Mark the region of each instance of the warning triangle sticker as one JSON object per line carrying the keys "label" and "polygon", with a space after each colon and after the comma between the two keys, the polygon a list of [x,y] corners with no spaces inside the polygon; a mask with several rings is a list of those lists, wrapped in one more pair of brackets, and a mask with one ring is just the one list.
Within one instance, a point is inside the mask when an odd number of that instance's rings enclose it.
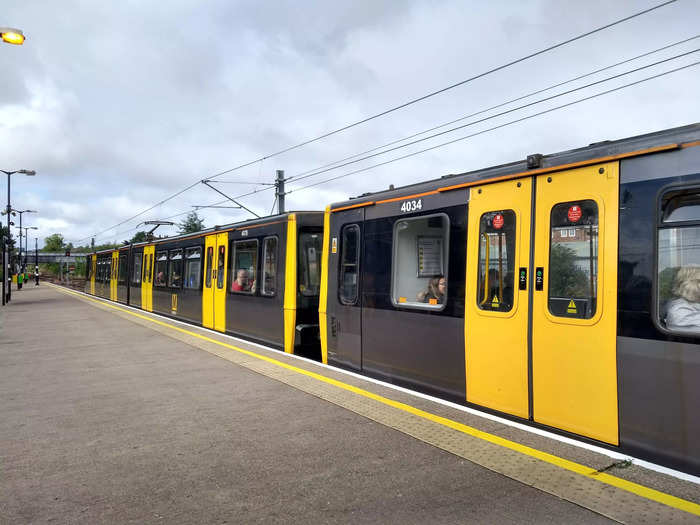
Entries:
{"label": "warning triangle sticker", "polygon": [[491,305],[493,307],[497,307],[501,304],[500,303],[496,295],[495,294],[492,300]]}
{"label": "warning triangle sticker", "polygon": [[567,307],[567,313],[572,313],[576,314],[577,312],[576,304],[575,303],[572,298],[569,303]]}

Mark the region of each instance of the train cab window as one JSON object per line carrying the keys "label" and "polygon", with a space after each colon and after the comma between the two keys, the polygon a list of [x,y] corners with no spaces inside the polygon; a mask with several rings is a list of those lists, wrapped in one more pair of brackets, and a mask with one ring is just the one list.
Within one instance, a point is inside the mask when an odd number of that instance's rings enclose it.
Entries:
{"label": "train cab window", "polygon": [[572,202],[560,203],[552,208],[550,218],[550,242],[548,304],[550,313],[559,317],[590,319],[595,315],[597,305],[598,249],[598,235],[599,229],[598,206],[592,199]]}
{"label": "train cab window", "polygon": [[262,279],[261,294],[265,296],[274,296],[276,292],[276,286],[278,242],[276,237],[268,237],[263,240],[263,258]]}
{"label": "train cab window", "polygon": [[358,225],[352,224],[343,227],[341,231],[341,244],[339,292],[339,298],[341,303],[347,305],[353,305],[357,303],[358,297],[359,268],[360,254],[360,230]]}
{"label": "train cab window", "polygon": [[206,263],[206,270],[205,285],[207,288],[211,288],[212,274],[213,256],[213,252],[214,248],[211,246],[207,248]]}
{"label": "train cab window", "polygon": [[194,289],[199,289],[201,285],[201,248],[191,248],[186,250],[186,257],[185,288]]}
{"label": "train cab window", "polygon": [[132,275],[131,280],[132,284],[137,285],[141,284],[142,265],[143,253],[134,253],[134,261],[132,271]]}
{"label": "train cab window", "polygon": [[444,309],[447,298],[447,258],[449,242],[449,219],[445,214],[397,220],[394,225],[393,240],[392,284],[392,301],[395,306],[437,310]]}
{"label": "train cab window", "polygon": [[181,288],[182,284],[182,249],[172,250],[169,253],[168,286],[172,288]]}
{"label": "train cab window", "polygon": [[258,242],[255,238],[254,240],[236,241],[233,244],[233,254],[231,268],[231,282],[230,291],[235,293],[254,294],[256,289]]}
{"label": "train cab window", "polygon": [[298,277],[299,291],[302,295],[311,296],[319,295],[320,283],[320,274],[322,243],[322,235],[318,233],[301,232],[299,239],[299,273]]}
{"label": "train cab window", "polygon": [[480,218],[477,296],[477,306],[483,310],[508,312],[513,308],[515,274],[515,249],[516,217],[513,210],[501,210],[484,213]]}
{"label": "train cab window", "polygon": [[156,253],[155,266],[155,286],[162,287],[166,286],[167,282],[166,280],[167,270],[167,259],[168,259],[166,251]]}
{"label": "train cab window", "polygon": [[123,285],[126,284],[127,274],[127,252],[119,255],[118,270],[118,283]]}
{"label": "train cab window", "polygon": [[669,191],[662,197],[660,219],[658,232],[657,287],[657,302],[658,320],[662,327],[674,333],[700,336],[700,188]]}

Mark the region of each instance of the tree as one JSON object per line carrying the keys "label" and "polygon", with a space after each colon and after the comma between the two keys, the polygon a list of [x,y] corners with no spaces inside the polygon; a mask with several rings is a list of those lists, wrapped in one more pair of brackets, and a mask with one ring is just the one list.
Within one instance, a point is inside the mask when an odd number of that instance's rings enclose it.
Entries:
{"label": "tree", "polygon": [[147,241],[147,232],[145,231],[138,231],[131,239],[131,240],[127,242],[131,244],[136,243],[143,242]]}
{"label": "tree", "polygon": [[191,211],[183,221],[178,224],[180,234],[192,233],[200,231],[204,229],[204,225],[203,220],[199,218],[196,211]]}
{"label": "tree", "polygon": [[576,254],[574,250],[561,244],[553,244],[551,248],[550,259],[550,292],[551,296],[562,297],[586,297],[590,295],[590,278],[588,273],[576,265]]}
{"label": "tree", "polygon": [[42,251],[47,252],[62,252],[65,247],[65,243],[64,238],[61,234],[55,233],[45,238],[45,242]]}

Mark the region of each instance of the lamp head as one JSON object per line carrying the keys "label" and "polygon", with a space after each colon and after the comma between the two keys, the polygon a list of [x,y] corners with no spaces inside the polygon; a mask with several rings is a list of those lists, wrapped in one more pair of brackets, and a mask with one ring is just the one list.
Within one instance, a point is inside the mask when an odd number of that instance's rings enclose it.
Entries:
{"label": "lamp head", "polygon": [[4,42],[15,45],[21,45],[24,43],[25,37],[22,30],[14,28],[6,28],[0,28],[0,37]]}
{"label": "lamp head", "polygon": [[20,173],[24,174],[28,176],[35,176],[36,174],[37,173],[33,170],[26,170],[22,169],[24,170],[19,170],[18,173]]}

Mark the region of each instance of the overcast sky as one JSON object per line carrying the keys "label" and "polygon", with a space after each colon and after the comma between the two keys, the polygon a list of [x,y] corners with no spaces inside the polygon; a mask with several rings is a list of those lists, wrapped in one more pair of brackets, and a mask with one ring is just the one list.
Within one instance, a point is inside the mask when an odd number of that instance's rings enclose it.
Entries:
{"label": "overcast sky", "polygon": [[[39,209],[37,216],[25,215],[25,225],[37,225],[40,240],[54,232],[87,245],[90,236],[118,223],[192,183],[226,169],[256,159],[429,93],[662,2],[601,0],[481,1],[214,1],[193,0],[97,2],[89,0],[46,2],[4,0],[0,25],[21,28],[28,37],[23,47],[0,44],[0,67],[4,74],[0,97],[0,169],[36,169],[37,177],[13,176],[12,204],[16,209]],[[288,185],[287,210],[322,209],[328,203],[364,193],[517,160],[533,152],[548,153],[700,121],[700,67],[694,67],[371,170],[307,189],[301,187],[367,166],[700,60],[697,53],[460,130],[424,143]],[[224,181],[272,182],[278,168],[295,175],[700,33],[700,1],[681,0],[652,12],[318,142],[219,177]],[[166,218],[222,199],[202,184],[134,220],[96,236],[97,243],[131,238],[143,220]],[[501,111],[700,47],[700,38],[514,104]],[[211,209],[200,212],[207,227],[250,218],[245,210]],[[275,194],[270,189],[240,200],[261,215],[270,214]],[[233,196],[267,186],[220,184],[220,189]],[[5,179],[0,182],[3,207]]]}

